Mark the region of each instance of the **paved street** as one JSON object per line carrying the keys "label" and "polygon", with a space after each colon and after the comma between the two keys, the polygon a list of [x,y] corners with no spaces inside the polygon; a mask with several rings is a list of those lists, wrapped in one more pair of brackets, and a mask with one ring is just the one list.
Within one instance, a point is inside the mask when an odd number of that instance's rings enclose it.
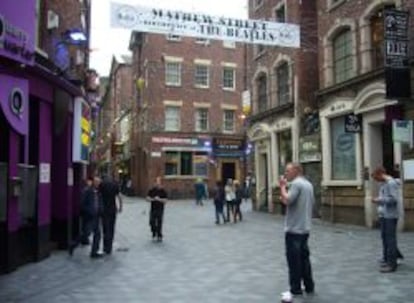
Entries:
{"label": "paved street", "polygon": [[[166,208],[164,232],[165,242],[153,243],[150,238],[148,223],[148,205],[143,200],[126,198],[125,209],[119,218],[114,255],[98,260],[91,260],[88,255],[89,247],[79,248],[71,259],[64,251],[56,252],[45,261],[27,265],[8,275],[0,276],[0,302],[166,302],[171,303],[194,302],[210,303],[261,302],[265,303],[280,302],[280,292],[287,290],[287,274],[283,238],[283,219],[277,216],[251,211],[248,205],[244,205],[245,219],[242,223],[217,226],[213,223],[213,207],[211,203],[203,207],[197,207],[189,201],[170,202]],[[394,303],[413,302],[414,294],[414,233],[406,233],[399,235],[400,247],[406,257],[398,272],[390,274],[379,274],[377,262],[380,246],[378,231],[346,226],[334,226],[316,221],[310,243],[317,293],[312,297],[297,298],[295,302],[339,303],[386,302]]]}

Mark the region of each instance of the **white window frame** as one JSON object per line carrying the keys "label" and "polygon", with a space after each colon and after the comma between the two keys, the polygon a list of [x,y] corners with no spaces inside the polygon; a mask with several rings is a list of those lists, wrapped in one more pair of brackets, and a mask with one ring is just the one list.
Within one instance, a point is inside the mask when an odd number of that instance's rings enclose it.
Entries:
{"label": "white window frame", "polygon": [[[177,87],[181,86],[182,80],[182,58],[165,57],[165,85],[168,86],[173,86]],[[177,64],[178,66],[178,80],[177,82],[173,82],[168,79],[168,68],[169,64]]]}
{"label": "white window frame", "polygon": [[[209,130],[209,109],[205,107],[200,107],[195,109],[195,131],[198,132],[208,132]],[[201,115],[202,113],[206,113],[206,128],[204,129],[201,128],[201,122],[202,118]]]}
{"label": "white window frame", "polygon": [[[207,64],[195,63],[194,68],[194,86],[198,88],[209,88],[210,84],[210,71],[209,64]],[[206,74],[206,84],[203,84],[197,83],[197,69],[198,67],[202,67],[206,68],[207,73]]]}
{"label": "white window frame", "polygon": [[[181,125],[181,108],[180,106],[172,105],[166,105],[165,108],[164,120],[165,122],[165,128],[164,126],[165,131],[169,131],[173,132],[176,131],[180,131]],[[168,117],[168,111],[173,109],[176,110],[176,117]],[[172,120],[175,119],[175,121],[176,127],[171,127],[171,125],[169,123],[170,120]]]}
{"label": "white window frame", "polygon": [[357,187],[362,186],[363,182],[361,174],[362,168],[362,160],[361,135],[363,134],[357,133],[355,135],[355,146],[356,168],[355,167],[356,175],[355,180],[332,180],[332,157],[331,159],[332,152],[331,127],[330,120],[353,112],[353,99],[337,99],[337,100],[326,105],[320,112],[321,131],[323,168],[322,175],[322,186],[355,186]]}
{"label": "white window frame", "polygon": [[[232,109],[225,109],[227,108],[223,109],[223,133],[235,133],[236,127],[236,110]],[[226,129],[226,122],[227,118],[226,113],[230,113],[228,112],[232,112],[233,116],[232,130],[228,129]]]}
{"label": "white window frame", "polygon": [[182,39],[183,38],[179,35],[171,34],[166,34],[165,36],[167,41],[176,42],[180,42]]}
{"label": "white window frame", "polygon": [[[223,90],[234,91],[235,91],[236,87],[236,69],[237,65],[236,64],[228,63],[223,63],[222,66],[222,86]],[[225,86],[224,75],[225,74],[225,70],[229,70],[230,68],[233,72],[233,85],[232,87],[228,86]]]}

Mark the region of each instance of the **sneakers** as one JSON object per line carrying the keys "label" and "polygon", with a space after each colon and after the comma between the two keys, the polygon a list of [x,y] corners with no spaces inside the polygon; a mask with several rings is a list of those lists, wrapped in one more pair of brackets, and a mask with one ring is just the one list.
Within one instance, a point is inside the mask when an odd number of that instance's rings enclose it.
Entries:
{"label": "sneakers", "polygon": [[378,270],[382,273],[390,273],[396,271],[396,268],[388,265],[384,265],[386,266],[381,266],[380,270]]}

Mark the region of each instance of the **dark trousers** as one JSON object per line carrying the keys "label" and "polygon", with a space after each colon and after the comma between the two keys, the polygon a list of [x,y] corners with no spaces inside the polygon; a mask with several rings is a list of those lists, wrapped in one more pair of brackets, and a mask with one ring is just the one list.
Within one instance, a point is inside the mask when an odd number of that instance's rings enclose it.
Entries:
{"label": "dark trousers", "polygon": [[100,244],[101,236],[101,226],[102,216],[100,215],[94,215],[92,219],[92,230],[93,238],[91,250],[91,255],[95,255],[98,253]]}
{"label": "dark trousers", "polygon": [[234,217],[234,205],[233,201],[226,201],[226,207],[227,211],[226,218],[227,222],[230,222],[230,216],[233,215]]}
{"label": "dark trousers", "polygon": [[236,201],[234,207],[235,208],[234,211],[234,220],[237,221],[237,216],[241,222],[243,218],[241,210],[241,201]]}
{"label": "dark trousers", "polygon": [[83,213],[80,217],[81,221],[80,228],[80,232],[78,236],[70,243],[69,248],[70,250],[74,250],[79,244],[85,244],[83,245],[89,244],[89,237],[91,233],[93,225],[93,217],[89,215]]}
{"label": "dark trousers", "polygon": [[214,203],[215,205],[215,209],[216,223],[219,224],[220,224],[220,216],[222,217],[223,221],[223,223],[227,221],[226,220],[223,210],[224,207],[223,202],[219,202],[215,201]]}
{"label": "dark trousers", "polygon": [[285,233],[286,256],[289,270],[289,276],[290,290],[292,294],[302,294],[302,280],[305,287],[306,292],[314,292],[314,282],[312,276],[312,272],[311,265],[309,257],[310,253],[308,246],[308,242],[309,234],[303,234]]}
{"label": "dark trousers", "polygon": [[107,212],[109,213],[104,213],[103,218],[103,248],[105,253],[110,254],[112,251],[113,242],[115,229],[116,217],[116,212]]}
{"label": "dark trousers", "polygon": [[164,209],[157,209],[155,210],[151,210],[150,213],[150,224],[151,230],[153,237],[157,237],[162,238],[162,231],[163,215]]}
{"label": "dark trousers", "polygon": [[402,257],[402,256],[398,249],[397,244],[396,229],[397,231],[397,223],[398,219],[394,219],[380,218],[381,230],[381,235],[383,246],[383,258],[385,263],[394,268],[396,268],[397,264],[397,258]]}

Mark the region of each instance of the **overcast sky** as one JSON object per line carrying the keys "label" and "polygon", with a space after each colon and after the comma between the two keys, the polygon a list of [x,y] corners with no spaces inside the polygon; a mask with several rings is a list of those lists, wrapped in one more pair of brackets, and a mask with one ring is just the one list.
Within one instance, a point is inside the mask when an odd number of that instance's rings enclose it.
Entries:
{"label": "overcast sky", "polygon": [[[130,36],[130,31],[122,29],[112,29],[110,26],[110,4],[111,0],[92,0],[91,58],[90,67],[96,70],[102,76],[108,75],[113,54],[130,54],[128,48],[128,44]],[[125,3],[149,7],[158,7],[189,12],[201,12],[216,16],[223,16],[235,18],[247,18],[247,0],[154,0],[150,1],[146,0],[112,0],[112,2]]]}

